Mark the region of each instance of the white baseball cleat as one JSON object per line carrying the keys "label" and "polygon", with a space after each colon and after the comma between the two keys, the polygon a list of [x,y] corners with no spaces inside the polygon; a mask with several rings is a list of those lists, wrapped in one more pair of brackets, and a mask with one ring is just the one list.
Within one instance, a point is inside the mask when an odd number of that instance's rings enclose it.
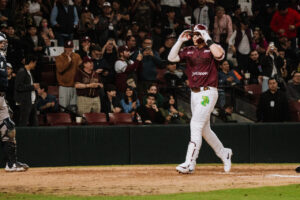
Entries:
{"label": "white baseball cleat", "polygon": [[10,168],[7,162],[5,169],[6,172],[23,172],[27,170],[28,169],[28,165],[26,169],[26,166],[22,166],[18,163],[14,163]]}
{"label": "white baseball cleat", "polygon": [[224,171],[227,172],[225,173],[230,172],[231,168],[231,160],[232,154],[233,154],[231,149],[227,148],[224,148],[224,154],[222,158],[222,159],[224,166]]}
{"label": "white baseball cleat", "polygon": [[194,173],[195,168],[195,164],[191,163],[183,163],[179,165],[176,167],[176,169],[179,173],[186,174],[190,174]]}

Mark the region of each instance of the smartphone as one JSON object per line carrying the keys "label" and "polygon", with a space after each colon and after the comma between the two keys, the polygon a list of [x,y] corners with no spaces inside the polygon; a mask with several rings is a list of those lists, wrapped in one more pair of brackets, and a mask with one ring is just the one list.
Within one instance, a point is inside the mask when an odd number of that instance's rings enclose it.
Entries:
{"label": "smartphone", "polygon": [[270,49],[273,50],[274,50],[275,46],[274,42],[270,42],[269,45]]}

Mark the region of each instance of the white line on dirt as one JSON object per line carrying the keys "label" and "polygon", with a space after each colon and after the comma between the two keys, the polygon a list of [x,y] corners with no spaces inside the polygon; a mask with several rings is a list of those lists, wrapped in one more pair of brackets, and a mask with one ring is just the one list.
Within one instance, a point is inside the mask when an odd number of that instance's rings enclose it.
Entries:
{"label": "white line on dirt", "polygon": [[273,177],[288,178],[300,178],[300,175],[286,175],[274,174],[270,174],[272,175],[267,175],[267,177]]}

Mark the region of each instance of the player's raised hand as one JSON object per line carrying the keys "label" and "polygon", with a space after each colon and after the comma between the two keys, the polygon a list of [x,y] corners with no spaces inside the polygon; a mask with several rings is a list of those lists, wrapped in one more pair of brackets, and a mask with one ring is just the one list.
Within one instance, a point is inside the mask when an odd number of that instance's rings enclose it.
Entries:
{"label": "player's raised hand", "polygon": [[201,35],[204,41],[207,42],[208,40],[212,40],[210,36],[209,35],[208,31],[206,30],[198,30],[197,33],[198,31]]}
{"label": "player's raised hand", "polygon": [[191,39],[191,30],[185,30],[180,34],[179,39],[181,42],[185,42]]}

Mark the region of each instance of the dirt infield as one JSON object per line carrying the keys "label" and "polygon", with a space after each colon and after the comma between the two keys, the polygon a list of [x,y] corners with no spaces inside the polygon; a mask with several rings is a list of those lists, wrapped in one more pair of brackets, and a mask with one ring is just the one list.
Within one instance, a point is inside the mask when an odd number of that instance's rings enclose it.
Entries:
{"label": "dirt infield", "polygon": [[11,173],[7,173],[3,170],[0,170],[0,191],[3,192],[41,194],[70,195],[82,195],[86,196],[103,195],[115,196],[116,195],[140,195],[159,194],[207,191],[232,188],[239,188],[296,184],[300,184],[300,174],[295,173],[294,169],[298,165],[234,165],[231,173],[226,174],[222,172],[222,165],[198,165],[195,173],[190,175],[183,175],[179,174],[174,170],[176,166],[145,166],[91,167],[83,167],[43,168],[31,168],[28,172]]}

